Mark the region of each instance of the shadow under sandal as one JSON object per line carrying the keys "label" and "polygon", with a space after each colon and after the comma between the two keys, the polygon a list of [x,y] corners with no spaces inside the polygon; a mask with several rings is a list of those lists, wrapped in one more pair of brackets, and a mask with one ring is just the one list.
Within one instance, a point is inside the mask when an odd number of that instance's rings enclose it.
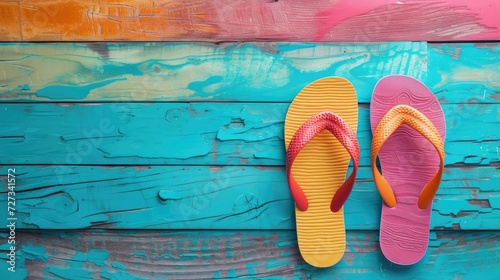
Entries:
{"label": "shadow under sandal", "polygon": [[[351,83],[343,78],[333,77],[327,77],[314,82],[305,87],[297,96],[291,104],[286,116],[285,125],[285,144],[287,148],[287,176],[290,190],[296,205],[296,221],[298,244],[302,256],[306,262],[317,267],[328,267],[337,263],[343,256],[346,245],[343,209],[343,205],[352,190],[355,179],[359,161],[359,146],[356,136],[358,117],[358,107],[356,93]],[[353,171],[349,177],[345,179],[349,162],[352,157],[354,166]]]}
{"label": "shadow under sandal", "polygon": [[[443,111],[436,97],[424,84],[410,77],[394,75],[381,79],[375,86],[370,107],[371,128],[373,135],[371,159],[373,177],[377,188],[383,200],[380,228],[380,246],[385,257],[392,262],[401,265],[409,265],[418,262],[425,255],[428,245],[430,221],[432,209],[432,201],[439,187],[444,167],[444,156],[445,122]],[[376,165],[377,156],[380,162],[381,174]]]}

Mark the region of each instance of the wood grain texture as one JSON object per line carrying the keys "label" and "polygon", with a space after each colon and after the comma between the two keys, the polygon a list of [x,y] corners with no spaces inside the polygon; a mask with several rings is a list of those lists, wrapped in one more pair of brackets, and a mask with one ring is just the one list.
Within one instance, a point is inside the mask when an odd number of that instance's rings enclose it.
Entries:
{"label": "wood grain texture", "polygon": [[231,1],[199,0],[151,1],[115,0],[94,2],[74,0],[53,0],[49,1],[35,0],[9,1],[0,5],[0,13],[7,24],[4,32],[0,33],[0,40],[51,41],[114,41],[118,40],[143,41],[254,41],[258,40],[303,41],[319,40],[328,41],[393,41],[397,40],[418,41],[493,40],[500,38],[500,25],[495,17],[500,11],[500,7],[495,0],[474,1],[460,0],[409,0],[405,1],[373,0],[369,4],[361,5],[351,0],[317,0],[313,6],[307,0],[289,1]]}
{"label": "wood grain texture", "polygon": [[21,35],[22,40],[37,41],[96,41],[129,40],[147,41],[162,40],[177,40],[181,37],[193,42],[196,37],[211,37],[215,34],[216,30],[210,19],[209,11],[204,9],[205,1],[201,0],[189,1],[138,1],[130,0],[118,1],[114,0],[94,2],[74,0],[60,1],[18,0],[22,28]]}
{"label": "wood grain texture", "polygon": [[[294,208],[283,167],[263,167],[143,166],[92,167],[78,166],[13,166],[16,170],[16,208],[18,228],[62,229],[69,228],[163,229],[295,229]],[[500,193],[498,189],[500,174],[497,167],[455,168],[446,168],[442,183],[433,205],[431,227],[435,229],[474,230],[500,230]],[[372,180],[370,168],[360,168],[354,190],[344,206],[346,229],[374,230],[379,228],[381,200]],[[6,205],[7,180],[2,176],[3,186],[0,198],[0,205]],[[6,220],[7,211],[0,211],[0,220]],[[7,167],[1,167],[0,174],[7,174]]]}
{"label": "wood grain texture", "polygon": [[[331,44],[288,43],[204,44],[200,43],[78,44],[0,44],[0,179],[0,209],[6,209],[6,169],[12,167],[17,169],[18,274],[6,274],[7,238],[5,228],[0,229],[0,279],[203,279],[236,277],[278,279],[346,279],[355,275],[361,279],[429,279],[451,277],[455,279],[496,279],[499,274],[500,218],[499,176],[500,68],[500,44],[433,44],[419,43]],[[405,268],[389,264],[377,249],[381,201],[371,179],[368,156],[371,137],[368,121],[368,104],[373,86],[382,76],[395,73],[409,75],[424,81],[435,93],[444,105],[448,130],[446,146],[446,174],[433,206],[430,247],[427,256],[417,265]],[[341,263],[330,269],[318,270],[304,264],[297,250],[294,228],[293,206],[284,175],[283,121],[289,103],[301,88],[313,80],[330,75],[346,76],[356,86],[361,104],[359,137],[362,148],[362,165],[353,194],[346,203],[347,251]],[[188,39],[187,33],[218,41],[220,26],[205,24],[213,15],[200,9],[201,1],[193,1],[186,16],[186,4],[173,8],[175,1],[149,3],[162,4],[165,11],[150,9],[147,16],[141,1],[123,6],[123,1],[91,3],[72,1],[71,12],[55,5],[63,1],[25,1],[0,2],[0,35],[12,40],[41,40],[48,36],[56,40],[79,39],[91,33],[83,27],[69,22],[64,27],[76,29],[62,36],[56,29],[58,25],[45,25],[42,32],[32,24],[48,22],[42,14],[73,13],[76,21],[80,10],[92,5],[91,22],[106,27],[100,34],[143,34],[147,27],[164,29]],[[249,1],[224,3],[217,12],[240,11],[226,14],[228,31],[237,22],[240,36],[274,34],[274,40],[288,36],[271,32],[288,26],[275,25],[262,30],[256,22],[272,22],[267,18],[244,17],[267,9],[271,5],[300,5],[305,20],[310,8],[301,1],[260,2],[249,8]],[[435,27],[440,18],[445,23],[468,22],[467,28],[458,23],[453,30],[435,28],[431,36],[469,36],[479,23],[489,32],[496,32],[478,10],[483,5],[454,1],[459,7],[447,13],[459,13],[452,20],[445,15],[428,21]],[[338,23],[322,37],[327,41],[336,34],[358,32],[347,25],[357,21],[365,21],[382,10],[367,6],[370,10]],[[442,11],[447,1],[424,6],[408,0],[398,12],[408,18],[412,9]],[[290,36],[318,36],[305,26]],[[367,29],[376,37],[394,27]],[[162,26],[165,17],[181,20]],[[193,23],[191,31],[186,33],[184,20]],[[17,8],[23,21],[12,21]],[[406,20],[399,28],[417,24]],[[0,220],[6,221],[6,211],[0,211]],[[87,229],[79,231],[63,231],[59,229]],[[288,16],[286,8],[276,11]],[[28,233],[21,229],[40,229]],[[24,33],[10,34],[17,29]],[[149,40],[156,40],[154,31]]]}
{"label": "wood grain texture", "polygon": [[496,43],[471,43],[469,44],[429,44],[428,53],[428,70],[426,82],[427,86],[431,88],[439,99],[441,103],[500,103],[500,58],[500,44]]}
{"label": "wood grain texture", "polygon": [[472,280],[478,279],[495,280],[500,273],[500,235],[498,231],[470,232],[431,232],[427,253],[420,263],[407,267],[391,264],[381,254],[377,239],[378,233],[371,231],[348,231],[346,251],[343,259],[336,266],[326,269],[319,269],[310,266],[303,261],[298,250],[294,231],[252,231],[242,232],[220,231],[134,231],[55,231],[19,232],[17,270],[15,274],[7,272],[5,259],[7,251],[5,246],[0,247],[0,278],[13,280],[22,279],[29,275],[29,279],[227,279],[235,278],[252,279],[343,279],[350,278],[355,274],[357,279],[433,279],[437,278]]}
{"label": "wood grain texture", "polygon": [[[41,103],[0,104],[0,135],[0,164],[50,164],[135,165],[176,164],[215,165],[284,165],[283,123],[289,103],[232,103],[198,102],[191,103]],[[487,164],[500,162],[499,144],[500,104],[444,104],[443,108],[448,130],[445,146],[446,154],[445,164]],[[362,105],[359,110],[358,136],[361,149],[360,166],[369,166],[371,138],[367,105]]]}
{"label": "wood grain texture", "polygon": [[[341,76],[351,81],[357,90],[358,100],[362,103],[368,103],[376,82],[385,75],[402,74],[414,77],[422,81],[434,91],[442,103],[499,103],[500,81],[496,73],[500,72],[500,44],[434,44],[402,42],[379,44],[313,44],[291,43],[197,44],[163,44],[159,43],[137,44],[115,44],[103,43],[81,44],[0,44],[0,100],[8,102],[39,101],[47,102],[68,101],[74,102],[111,101],[191,101],[290,102],[301,89],[314,80],[331,75]],[[47,65],[52,65],[51,69],[47,72]]]}
{"label": "wood grain texture", "polygon": [[22,41],[21,22],[21,17],[19,11],[19,1],[10,1],[9,0],[0,2],[0,37],[2,41]]}
{"label": "wood grain texture", "polygon": [[[392,74],[405,74],[422,80],[427,70],[427,45],[423,43],[350,44],[268,43],[220,44],[195,44],[191,43],[163,44],[159,43],[135,44],[0,44],[0,101],[39,101],[48,102],[69,101],[73,102],[106,101],[202,101],[290,102],[301,89],[314,80],[334,75],[348,79],[355,85],[360,102],[369,102],[373,87],[382,76]],[[51,65],[49,72],[47,65]]]}

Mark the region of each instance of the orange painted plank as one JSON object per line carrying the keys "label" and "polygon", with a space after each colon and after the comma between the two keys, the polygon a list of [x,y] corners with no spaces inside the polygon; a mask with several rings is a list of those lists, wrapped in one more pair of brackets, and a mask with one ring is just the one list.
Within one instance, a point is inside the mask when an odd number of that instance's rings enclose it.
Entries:
{"label": "orange painted plank", "polygon": [[0,4],[0,39],[8,41],[13,40],[18,41],[22,40],[21,34],[21,25],[20,12],[19,8],[18,1],[2,1]]}
{"label": "orange painted plank", "polygon": [[359,42],[372,41],[397,41],[401,40],[432,41],[500,40],[500,22],[496,17],[500,12],[500,2],[496,0],[472,1],[468,0],[374,0],[361,2],[353,0],[315,0],[313,6],[309,0],[261,0],[257,1],[241,0],[121,0],[95,1],[71,0],[25,0],[11,1],[7,0],[0,3],[0,41],[190,41],[355,41]]}
{"label": "orange painted plank", "polygon": [[90,41],[111,40],[174,40],[180,37],[187,36],[194,38],[208,38],[215,32],[215,28],[211,26],[208,14],[202,9],[204,1],[197,0],[191,1],[152,1],[118,0],[96,1],[60,0],[47,1],[43,0],[26,0],[21,2],[20,7],[22,15],[22,35],[25,40],[53,40],[57,41],[80,40]]}

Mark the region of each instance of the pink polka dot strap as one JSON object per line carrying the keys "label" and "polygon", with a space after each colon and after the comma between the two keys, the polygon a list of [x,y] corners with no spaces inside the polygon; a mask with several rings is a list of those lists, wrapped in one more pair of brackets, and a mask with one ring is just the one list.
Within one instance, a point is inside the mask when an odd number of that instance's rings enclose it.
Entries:
{"label": "pink polka dot strap", "polygon": [[344,182],[334,195],[330,207],[332,212],[339,211],[347,199],[353,187],[355,180],[358,168],[360,156],[360,150],[358,141],[355,133],[347,123],[339,116],[331,112],[322,112],[315,115],[305,122],[297,131],[294,135],[288,147],[286,157],[286,170],[290,191],[298,209],[305,212],[308,208],[308,202],[304,192],[298,184],[291,173],[293,163],[300,152],[308,143],[320,133],[325,130],[330,131],[335,136],[348,152],[353,162],[353,170],[349,177]]}

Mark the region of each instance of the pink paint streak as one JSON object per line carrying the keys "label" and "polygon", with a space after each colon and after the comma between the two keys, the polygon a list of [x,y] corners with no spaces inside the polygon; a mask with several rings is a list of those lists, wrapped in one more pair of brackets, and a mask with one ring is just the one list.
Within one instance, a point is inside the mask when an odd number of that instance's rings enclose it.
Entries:
{"label": "pink paint streak", "polygon": [[319,28],[317,36],[313,39],[316,41],[320,41],[330,30],[341,22],[350,18],[358,16],[369,12],[381,6],[385,5],[389,5],[394,3],[394,1],[382,0],[376,0],[364,1],[361,5],[359,2],[348,0],[339,0],[330,7],[326,9],[321,11],[317,14],[317,18],[321,21],[323,21]]}
{"label": "pink paint streak", "polygon": [[[338,28],[343,24],[347,27],[354,27],[360,30],[365,29],[365,41],[379,41],[387,36],[389,40],[443,40],[447,38],[453,40],[473,40],[500,39],[500,21],[496,18],[500,11],[500,2],[494,1],[444,0],[440,1],[420,0],[404,0],[400,1],[388,0],[378,0],[364,1],[361,6],[358,1],[346,0],[338,0],[331,6],[319,12],[316,16],[320,26],[317,31],[314,41],[337,41],[334,36],[345,38],[345,34],[341,31],[331,35],[331,31]],[[382,18],[389,19],[391,26],[385,27],[378,19]],[[373,33],[366,30],[374,26],[381,27],[382,31]],[[461,25],[463,29],[456,34],[447,30],[452,25],[456,31]],[[353,28],[349,28],[353,38],[361,38]],[[406,28],[407,33],[401,33],[401,27]],[[330,38],[324,39],[330,34]],[[366,16],[364,20],[360,18]],[[355,39],[352,41],[360,41]]]}

